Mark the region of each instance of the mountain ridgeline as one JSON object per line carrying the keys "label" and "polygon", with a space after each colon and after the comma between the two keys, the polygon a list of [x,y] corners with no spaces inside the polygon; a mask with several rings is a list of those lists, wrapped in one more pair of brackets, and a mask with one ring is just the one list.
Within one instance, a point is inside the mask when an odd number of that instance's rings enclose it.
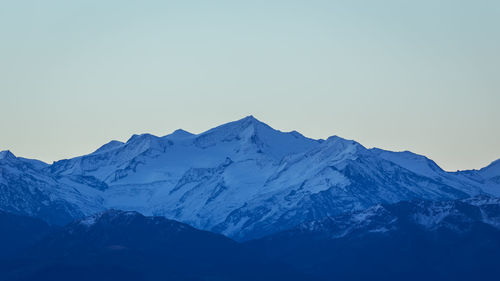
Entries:
{"label": "mountain ridgeline", "polygon": [[162,137],[145,134],[132,136],[127,142],[111,141],[90,154],[46,164],[40,161],[17,157],[8,151],[0,152],[0,209],[17,214],[39,218],[51,224],[60,225],[110,209],[136,211],[144,215],[164,217],[185,223],[196,228],[222,234],[238,241],[247,241],[283,231],[308,221],[314,221],[352,211],[362,210],[378,204],[389,204],[410,200],[454,200],[479,195],[500,195],[500,165],[498,161],[480,170],[456,172],[446,172],[428,158],[409,152],[394,152],[377,149],[367,149],[357,142],[334,136],[324,140],[309,139],[297,132],[280,132],[250,116],[217,127],[200,134],[194,134],[181,130]]}

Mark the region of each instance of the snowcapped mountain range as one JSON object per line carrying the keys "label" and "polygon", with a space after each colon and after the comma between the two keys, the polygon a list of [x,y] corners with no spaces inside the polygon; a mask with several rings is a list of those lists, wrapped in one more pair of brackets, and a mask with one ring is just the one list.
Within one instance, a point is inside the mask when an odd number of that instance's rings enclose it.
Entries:
{"label": "snowcapped mountain range", "polygon": [[334,136],[324,140],[309,139],[297,132],[280,132],[250,116],[195,135],[181,129],[162,137],[145,134],[132,136],[127,142],[111,141],[90,154],[55,162],[49,165],[39,161],[16,157],[8,151],[0,152],[0,209],[12,212],[41,218],[51,223],[61,224],[109,209],[137,211],[145,215],[162,216],[186,223],[200,229],[213,231],[240,240],[248,240],[287,229],[302,223],[350,211],[361,210],[379,204],[416,199],[439,200],[461,199],[482,194],[500,195],[500,160],[481,170],[454,172],[446,172],[428,158],[409,152],[394,152],[377,149],[367,149],[357,142]]}

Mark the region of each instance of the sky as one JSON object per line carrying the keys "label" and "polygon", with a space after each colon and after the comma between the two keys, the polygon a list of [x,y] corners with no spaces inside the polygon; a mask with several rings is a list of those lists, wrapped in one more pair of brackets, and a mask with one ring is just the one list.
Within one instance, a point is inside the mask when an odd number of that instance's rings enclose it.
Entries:
{"label": "sky", "polygon": [[180,128],[196,133],[250,115],[282,131],[296,130],[309,137],[324,138],[333,135],[355,140],[366,146],[399,151],[408,150],[430,157],[446,170],[479,169],[500,157],[500,1],[420,0],[350,1],[272,1],[146,1],[64,1],[0,1],[0,150],[8,149],[18,156],[40,159],[48,162],[89,153],[110,140],[126,141],[134,133],[150,133],[161,136]]}

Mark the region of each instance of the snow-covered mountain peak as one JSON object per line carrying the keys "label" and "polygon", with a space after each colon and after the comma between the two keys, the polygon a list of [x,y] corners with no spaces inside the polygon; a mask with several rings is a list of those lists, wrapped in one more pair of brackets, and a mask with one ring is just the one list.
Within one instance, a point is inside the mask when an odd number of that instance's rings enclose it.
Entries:
{"label": "snow-covered mountain peak", "polygon": [[222,140],[227,141],[233,138],[241,138],[246,136],[249,137],[253,135],[258,135],[258,137],[269,138],[274,137],[278,135],[284,135],[293,136],[297,138],[301,138],[308,139],[301,134],[296,131],[288,132],[282,132],[273,128],[265,123],[260,121],[251,115],[241,119],[224,124],[216,127],[200,134],[199,136],[210,135],[216,135],[222,138]]}
{"label": "snow-covered mountain peak", "polygon": [[335,147],[344,148],[351,147],[364,148],[361,144],[353,140],[344,139],[344,138],[335,135],[329,137],[323,142],[323,146]]}
{"label": "snow-covered mountain peak", "polygon": [[352,140],[348,140],[337,136],[330,136],[326,141],[322,142],[317,146],[311,150],[306,153],[305,157],[310,157],[314,156],[315,160],[320,162],[327,160],[329,165],[333,165],[337,163],[341,162],[345,160],[352,160],[356,159],[360,155],[365,153],[368,151],[362,145]]}
{"label": "snow-covered mountain peak", "polygon": [[296,153],[304,152],[320,143],[319,141],[307,138],[296,132],[287,133],[276,130],[252,116],[248,116],[242,119],[224,124],[197,135],[194,142],[197,147],[204,148],[212,147],[216,145],[228,145],[229,143],[238,144],[236,150],[266,155],[273,158],[279,162],[284,156]]}
{"label": "snow-covered mountain peak", "polygon": [[500,166],[500,158],[492,162],[489,166]]}
{"label": "snow-covered mountain peak", "polygon": [[91,154],[95,154],[105,152],[114,149],[123,145],[124,143],[120,141],[114,140],[111,141],[103,145]]}
{"label": "snow-covered mountain peak", "polygon": [[489,179],[497,177],[500,178],[500,159],[493,161],[491,164],[485,167],[480,170],[479,171],[484,178]]}
{"label": "snow-covered mountain peak", "polygon": [[435,162],[428,158],[422,155],[416,154],[412,152],[408,151],[404,151],[398,152],[389,151],[377,148],[370,149],[374,154],[383,159],[387,160],[396,164],[408,170],[420,175],[432,178],[436,178],[443,174],[444,172]]}
{"label": "snow-covered mountain peak", "polygon": [[127,142],[125,143],[130,144],[141,142],[149,142],[160,139],[160,138],[154,135],[147,133],[143,133],[145,134],[135,134],[130,137],[127,141]]}
{"label": "snow-covered mountain peak", "polygon": [[8,165],[17,167],[17,169],[19,169],[23,170],[28,168],[38,170],[47,166],[49,165],[39,160],[31,159],[20,157],[15,156],[12,152],[8,150],[5,150],[0,152],[0,162],[7,163]]}
{"label": "snow-covered mountain peak", "polygon": [[270,131],[275,131],[271,127],[264,123],[258,120],[252,116],[247,116],[247,117],[234,121],[218,126],[203,133],[199,136],[212,135],[216,135],[222,138],[222,140],[228,141],[231,138],[239,137],[241,133],[245,132],[250,127],[251,127],[250,131],[259,132],[265,131],[269,132]]}
{"label": "snow-covered mountain peak", "polygon": [[264,124],[265,126],[265,123],[259,120],[252,115],[248,115],[248,116],[242,118],[233,122],[238,123],[255,124]]}
{"label": "snow-covered mountain peak", "polygon": [[135,134],[130,137],[125,143],[115,142],[111,142],[106,145],[105,149],[100,149],[99,151],[110,153],[114,154],[114,157],[118,157],[117,161],[121,161],[120,159],[129,161],[140,154],[148,150],[154,149],[159,150],[163,150],[165,146],[169,145],[169,141],[157,136],[150,134],[147,133],[143,134]]}
{"label": "snow-covered mountain peak", "polygon": [[175,139],[180,139],[187,138],[195,136],[195,134],[189,132],[182,129],[178,129],[173,132],[172,133],[165,136],[162,138]]}
{"label": "snow-covered mountain peak", "polygon": [[16,156],[9,150],[2,150],[4,151],[0,151],[0,160],[7,159],[16,159]]}

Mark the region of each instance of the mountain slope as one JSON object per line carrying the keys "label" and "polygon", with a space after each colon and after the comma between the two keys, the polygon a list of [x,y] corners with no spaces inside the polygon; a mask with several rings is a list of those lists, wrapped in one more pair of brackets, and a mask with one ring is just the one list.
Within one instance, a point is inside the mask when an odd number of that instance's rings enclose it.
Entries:
{"label": "mountain slope", "polygon": [[302,221],[312,220],[341,213],[350,210],[360,210],[378,203],[393,203],[404,200],[419,199],[439,200],[462,198],[482,192],[478,187],[438,179],[415,173],[405,167],[384,159],[356,142],[336,137],[331,137],[320,145],[304,153],[294,155],[284,160],[278,170],[266,180],[264,189],[273,190],[251,200],[244,206],[232,212],[225,222],[216,226],[215,230],[239,239],[257,238],[273,232],[291,227]]}
{"label": "mountain slope", "polygon": [[488,193],[496,196],[500,196],[500,158],[486,167],[479,170],[461,171],[454,173],[455,176],[463,181],[468,181],[477,186],[481,186],[484,191]]}

